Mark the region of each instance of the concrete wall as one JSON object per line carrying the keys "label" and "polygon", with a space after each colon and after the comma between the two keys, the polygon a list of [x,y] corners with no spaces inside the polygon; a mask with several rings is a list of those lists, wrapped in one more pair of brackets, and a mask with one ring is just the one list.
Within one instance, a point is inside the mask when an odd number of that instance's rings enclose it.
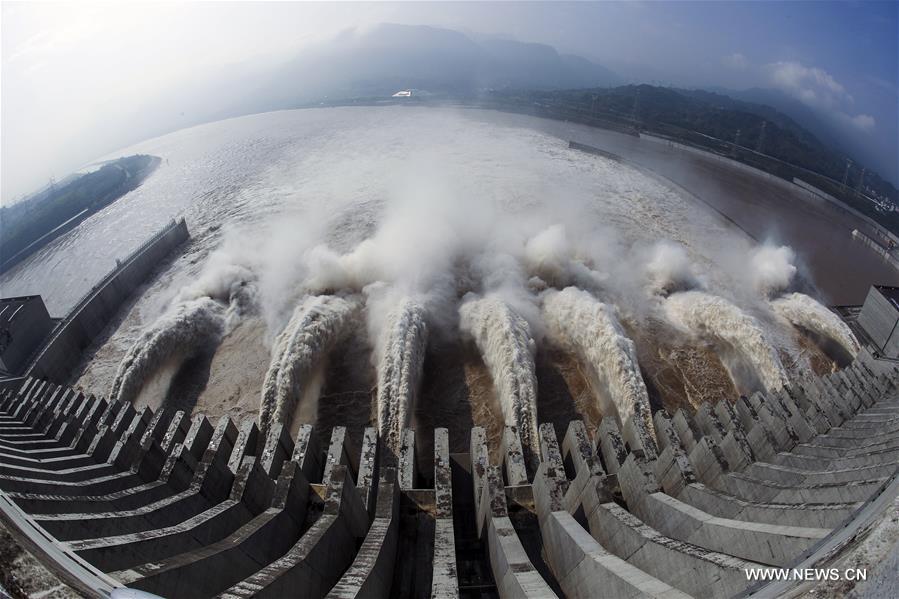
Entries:
{"label": "concrete wall", "polygon": [[858,317],[858,323],[874,342],[879,350],[883,351],[887,355],[885,350],[892,345],[895,352],[896,341],[890,338],[897,337],[895,331],[899,314],[886,297],[873,287],[871,287]]}
{"label": "concrete wall", "polygon": [[55,324],[48,313],[44,304],[40,297],[19,298],[10,299],[5,312],[11,312],[12,316],[5,316],[0,326],[8,341],[8,346],[0,349],[0,368],[12,374],[18,374],[26,365],[29,358],[53,329]]}
{"label": "concrete wall", "polygon": [[123,260],[87,294],[57,326],[41,350],[35,356],[27,368],[25,375],[61,382],[65,381],[80,360],[83,351],[105,327],[124,301],[143,283],[149,274],[170,252],[188,239],[189,235],[185,221],[182,219],[171,223]]}

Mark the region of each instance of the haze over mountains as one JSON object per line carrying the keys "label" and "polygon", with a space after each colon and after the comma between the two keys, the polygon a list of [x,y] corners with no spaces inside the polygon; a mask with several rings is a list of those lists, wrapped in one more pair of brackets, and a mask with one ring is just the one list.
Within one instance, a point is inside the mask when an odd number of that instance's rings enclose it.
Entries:
{"label": "haze over mountains", "polygon": [[[325,98],[332,99],[387,95],[401,89],[414,88],[442,94],[475,94],[491,89],[503,88],[545,90],[605,87],[622,85],[627,78],[581,56],[560,54],[552,46],[473,35],[442,28],[382,23],[372,27],[347,29],[332,39],[305,49],[299,56],[255,77],[254,93],[232,109],[231,114],[293,107]],[[821,113],[780,90],[760,88],[741,90],[709,87],[708,90],[745,102],[769,106],[792,119],[824,143],[877,170],[896,186],[896,170],[889,157],[874,152]]]}
{"label": "haze over mountains", "polygon": [[[460,32],[441,28],[383,23],[372,27],[347,29],[332,39],[306,47],[298,56],[283,62],[220,72],[216,77],[194,83],[201,101],[194,102],[194,113],[185,114],[188,120],[200,121],[246,113],[290,108],[320,101],[359,97],[388,96],[399,90],[411,88],[434,94],[470,95],[492,88],[557,89],[600,87],[622,84],[623,80],[611,71],[580,56],[561,54],[548,45],[489,38],[478,40]],[[169,111],[182,113],[179,102],[170,99]],[[220,92],[237,88],[242,91],[229,97]],[[216,107],[213,115],[205,114],[210,106]]]}
{"label": "haze over mountains", "polygon": [[[201,70],[172,89],[163,89],[143,99],[145,106],[109,115],[91,138],[76,140],[83,159],[68,166],[73,170],[89,156],[97,156],[144,139],[189,126],[225,118],[349,98],[388,96],[399,90],[412,88],[435,95],[471,96],[497,89],[559,90],[609,87],[640,82],[625,72],[618,73],[582,56],[560,53],[550,45],[523,42],[429,26],[381,23],[376,25],[346,29],[330,39],[307,45],[287,58],[258,57],[219,68]],[[877,149],[858,135],[851,135],[825,114],[779,90],[760,88],[737,90],[708,86],[704,89],[741,101],[770,106],[772,121],[786,115],[827,145],[878,171],[882,177],[896,185],[899,172],[895,157]],[[4,184],[4,199],[9,201],[9,188]],[[716,103],[726,103],[725,98],[717,98]]]}

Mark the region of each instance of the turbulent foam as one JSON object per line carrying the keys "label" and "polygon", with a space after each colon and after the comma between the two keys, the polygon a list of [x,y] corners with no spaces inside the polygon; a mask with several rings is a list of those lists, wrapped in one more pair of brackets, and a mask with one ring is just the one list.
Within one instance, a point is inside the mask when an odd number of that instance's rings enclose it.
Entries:
{"label": "turbulent foam", "polygon": [[111,400],[131,402],[136,398],[145,383],[159,367],[174,355],[191,355],[203,348],[216,344],[224,331],[226,309],[208,296],[180,302],[155,322],[152,327],[142,333],[126,354],[119,366],[110,393]]}
{"label": "turbulent foam", "polygon": [[687,291],[673,294],[664,300],[664,310],[669,320],[680,327],[700,336],[711,336],[724,342],[742,355],[752,366],[758,378],[768,392],[782,388],[787,382],[786,372],[775,349],[769,341],[759,322],[728,301],[718,296],[698,291]]}
{"label": "turbulent foam", "polygon": [[788,288],[798,269],[793,265],[795,254],[789,246],[778,246],[764,245],[756,248],[752,251],[749,257],[748,269],[755,286],[762,294],[769,295]]}
{"label": "turbulent foam", "polygon": [[851,356],[855,357],[859,351],[860,346],[858,341],[847,324],[830,310],[809,296],[799,293],[791,293],[772,300],[770,304],[777,313],[795,325],[799,326],[819,334],[840,344]]}
{"label": "turbulent foam", "polygon": [[506,423],[517,427],[524,445],[534,451],[539,451],[537,427],[537,384],[534,362],[536,347],[528,322],[512,309],[506,302],[495,296],[489,296],[464,302],[459,310],[461,329],[472,336],[491,373],[502,408]]}
{"label": "turbulent foam", "polygon": [[343,298],[335,296],[309,296],[297,307],[285,328],[277,337],[273,348],[271,362],[263,383],[259,419],[260,426],[265,432],[275,423],[288,423],[304,390],[304,386],[318,364],[351,329],[351,324],[361,307],[361,301],[355,298]]}
{"label": "turbulent foam", "polygon": [[693,265],[684,247],[670,242],[662,242],[656,244],[652,249],[650,258],[645,267],[651,293],[666,295],[699,287],[701,283],[693,270]]}
{"label": "turbulent foam", "polygon": [[409,298],[404,298],[388,313],[379,339],[380,361],[378,368],[378,381],[377,402],[379,434],[389,449],[398,455],[402,440],[402,431],[407,426],[410,412],[415,400],[420,382],[428,335],[424,308]]}
{"label": "turbulent foam", "polygon": [[[625,336],[612,308],[600,302],[588,293],[573,287],[569,287],[559,292],[550,291],[545,294],[543,302],[545,323],[550,334],[563,347],[579,356],[588,369],[592,382],[600,388],[608,388],[612,405],[602,405],[604,414],[616,413],[631,443],[638,443],[648,452],[653,452],[655,447],[648,394],[639,369],[636,348],[632,340]],[[630,434],[629,429],[633,429],[636,437]]]}

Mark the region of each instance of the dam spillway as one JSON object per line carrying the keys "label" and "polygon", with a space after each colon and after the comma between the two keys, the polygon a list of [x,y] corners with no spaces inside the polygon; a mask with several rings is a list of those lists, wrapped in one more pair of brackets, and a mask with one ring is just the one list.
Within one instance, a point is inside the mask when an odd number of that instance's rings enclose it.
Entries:
{"label": "dam spillway", "polygon": [[778,391],[701,405],[695,413],[656,411],[653,418],[659,456],[629,449],[614,418],[604,418],[593,437],[579,420],[558,432],[550,423],[539,426],[539,460],[532,465],[523,460],[517,429],[507,427],[498,459],[492,458],[483,428],[472,428],[468,453],[449,453],[448,430],[436,429],[431,455],[416,451],[416,432],[405,428],[398,457],[382,462],[382,443],[373,427],[365,430],[360,444],[353,443],[344,426],[334,426],[325,445],[307,424],[293,437],[279,424],[262,436],[254,419],[211,421],[201,414],[136,408],[34,378],[0,395],[0,484],[4,521],[64,583],[88,596],[103,596],[123,585],[167,597],[277,597],[293,594],[312,597],[461,596],[542,597],[733,596],[749,588],[744,568],[790,567],[832,553],[841,532],[861,525],[866,506],[895,487],[899,445],[899,372],[863,352],[848,368],[808,382],[794,382]]}

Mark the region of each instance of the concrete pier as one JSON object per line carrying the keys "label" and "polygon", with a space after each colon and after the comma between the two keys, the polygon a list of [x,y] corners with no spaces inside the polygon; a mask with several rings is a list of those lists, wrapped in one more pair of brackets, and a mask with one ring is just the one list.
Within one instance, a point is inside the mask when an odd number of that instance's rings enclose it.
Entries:
{"label": "concrete pier", "polygon": [[838,549],[884,489],[894,488],[899,466],[899,373],[862,357],[842,372],[776,392],[700,405],[695,411],[655,412],[653,452],[628,445],[613,418],[603,419],[592,438],[581,421],[571,422],[561,439],[549,423],[539,426],[539,455],[527,464],[517,429],[505,427],[497,448],[488,448],[484,429],[472,428],[468,453],[450,454],[448,429],[434,431],[433,458],[416,454],[416,431],[405,429],[400,456],[384,455],[374,427],[363,430],[357,447],[344,427],[332,428],[327,447],[318,446],[313,428],[304,424],[293,438],[281,425],[262,435],[253,420],[188,418],[183,412],[132,408],[31,377],[0,391],[0,506],[5,522],[63,581],[88,596],[104,596],[100,590],[124,585],[167,597],[454,597],[483,593],[505,597],[713,597],[738,595],[749,586],[743,570],[807,563],[825,547]]}

